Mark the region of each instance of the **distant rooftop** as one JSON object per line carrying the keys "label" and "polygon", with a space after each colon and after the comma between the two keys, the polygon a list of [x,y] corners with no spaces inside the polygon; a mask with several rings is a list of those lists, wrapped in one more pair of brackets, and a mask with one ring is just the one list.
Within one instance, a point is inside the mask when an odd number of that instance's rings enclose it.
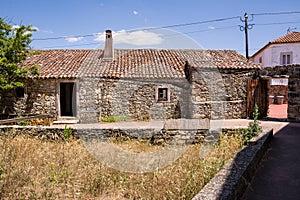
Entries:
{"label": "distant rooftop", "polygon": [[270,44],[285,43],[295,43],[300,42],[300,32],[292,32],[290,33],[278,38],[279,39],[276,39],[270,42]]}
{"label": "distant rooftop", "polygon": [[252,57],[253,57],[262,51],[270,45],[272,44],[276,44],[291,43],[300,43],[300,32],[291,32],[272,41],[271,41],[267,44],[252,55]]}

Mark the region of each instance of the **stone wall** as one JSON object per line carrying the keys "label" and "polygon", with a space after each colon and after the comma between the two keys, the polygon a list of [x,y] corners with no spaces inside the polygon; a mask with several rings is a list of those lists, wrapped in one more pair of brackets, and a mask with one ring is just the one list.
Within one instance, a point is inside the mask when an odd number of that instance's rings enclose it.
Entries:
{"label": "stone wall", "polygon": [[[96,123],[100,121],[102,117],[123,117],[134,120],[169,119],[174,118],[219,119],[246,118],[246,112],[247,80],[253,78],[255,70],[237,70],[199,69],[189,81],[183,78],[173,79],[136,79],[132,78],[124,79],[96,78],[82,78],[78,79],[77,103],[78,109],[77,111],[80,123]],[[52,79],[35,79],[26,81],[25,88],[25,96],[18,99],[14,93],[1,93],[0,110],[2,114],[13,114],[17,115],[36,114],[51,114],[56,120],[58,116],[56,97],[58,80]],[[167,88],[170,92],[168,101],[160,102],[157,101],[157,87]]]}
{"label": "stone wall", "polygon": [[97,87],[99,80],[98,78],[83,78],[79,79],[79,86],[78,97],[79,95],[78,104],[78,111],[80,123],[96,123],[100,121],[100,114],[99,105],[101,104],[100,99],[101,101],[101,91],[99,87]]}
{"label": "stone wall", "polygon": [[192,92],[193,118],[199,118],[220,119],[224,118],[228,119],[243,118],[247,117],[246,113],[247,95],[247,80],[252,79],[257,74],[256,70],[244,70],[230,69],[226,70],[210,69],[200,69],[195,74],[193,78],[192,88],[193,88]]}
{"label": "stone wall", "polygon": [[56,96],[55,98],[56,90],[56,83],[54,79],[37,79],[33,80],[26,80],[24,90],[24,97],[17,97],[17,96],[14,90],[10,91],[0,91],[0,111],[2,115],[16,115],[39,114],[49,114],[55,117],[57,116],[56,103]]}
{"label": "stone wall", "polygon": [[[189,112],[188,105],[189,105],[188,101],[189,91],[189,82],[182,80],[162,80],[124,79],[117,80],[105,79],[101,79],[98,83],[98,88],[101,94],[98,97],[98,109],[101,114],[101,117],[120,116],[127,117],[133,120],[165,119],[187,117]],[[168,88],[170,92],[170,97],[169,101],[163,102],[158,102],[156,98],[157,88],[160,87]]]}
{"label": "stone wall", "polygon": [[203,188],[192,200],[233,200],[242,199],[243,194],[247,187],[251,187],[250,183],[262,158],[263,158],[269,147],[272,140],[273,134],[273,129],[266,128],[259,136],[252,138],[249,146],[245,146],[240,152],[238,152],[234,158],[228,161],[222,168]]}
{"label": "stone wall", "polygon": [[300,81],[300,74],[295,74],[294,76],[289,78],[288,87],[288,96],[289,100],[288,101],[288,119],[291,121],[300,121]]}
{"label": "stone wall", "polygon": [[[99,140],[107,140],[112,137],[121,140],[131,140],[138,139],[149,140],[153,144],[157,145],[166,144],[192,144],[197,143],[208,142],[214,134],[214,132],[212,132],[207,129],[180,130],[168,130],[164,129],[144,128],[135,129],[137,128],[111,129],[112,128],[103,129],[94,129],[88,128],[84,129],[82,128],[78,129],[74,128],[71,128],[71,137],[83,140],[85,142],[96,139]],[[9,135],[14,137],[20,135],[32,137],[36,137],[47,140],[54,140],[61,141],[65,140],[65,129],[63,128],[42,127],[32,126],[19,126],[13,125],[11,126],[0,126],[0,135]],[[218,139],[214,138],[212,139],[215,141]]]}

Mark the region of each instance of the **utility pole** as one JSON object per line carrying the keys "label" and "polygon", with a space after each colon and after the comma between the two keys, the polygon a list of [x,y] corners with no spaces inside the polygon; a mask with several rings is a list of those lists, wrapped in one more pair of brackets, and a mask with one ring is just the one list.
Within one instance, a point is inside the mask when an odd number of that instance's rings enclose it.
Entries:
{"label": "utility pole", "polygon": [[[253,28],[253,24],[248,24],[248,15],[246,12],[244,15],[244,19],[241,18],[240,20],[243,22],[244,22],[244,26],[240,26],[240,30],[245,32],[245,40],[246,56],[247,60],[249,60],[249,54],[248,39],[248,28],[249,30]],[[253,20],[252,18],[251,21]]]}

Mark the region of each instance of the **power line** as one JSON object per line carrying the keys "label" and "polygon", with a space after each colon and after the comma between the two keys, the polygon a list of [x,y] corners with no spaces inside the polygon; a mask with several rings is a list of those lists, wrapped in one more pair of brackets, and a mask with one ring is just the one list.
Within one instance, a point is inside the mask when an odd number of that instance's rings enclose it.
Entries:
{"label": "power line", "polygon": [[133,30],[131,31],[142,30],[150,30],[157,29],[168,28],[172,28],[186,26],[196,25],[210,23],[214,22],[218,22],[230,20],[238,18],[240,18],[240,16],[236,16],[232,17],[222,18],[212,20],[200,21],[198,22],[186,23],[171,25],[164,26],[158,27],[149,28],[143,29],[139,29]]}
{"label": "power line", "polygon": [[[186,23],[170,25],[163,26],[157,27],[145,28],[139,29],[135,29],[127,31],[128,32],[143,31],[159,29],[168,28],[172,28],[179,27],[196,25],[210,23],[214,22],[218,22],[240,18],[239,16],[235,16],[233,17],[221,18],[217,19],[202,21],[194,22],[190,23]],[[31,39],[34,41],[35,40],[39,41],[46,40],[51,40],[66,39],[72,37],[78,38],[79,37],[91,37],[96,35],[99,33],[94,33],[90,34],[83,35],[69,36],[60,36],[56,37],[40,38],[35,38]]]}
{"label": "power line", "polygon": [[[147,28],[137,29],[128,30],[127,32],[143,31],[159,29],[168,28],[172,28],[188,26],[204,24],[208,23],[219,22],[240,18],[242,17],[238,16],[233,16],[231,17],[221,18],[209,20],[194,22],[189,23],[185,23],[169,25],[164,26]],[[81,37],[92,37],[98,34],[99,33],[93,33],[91,34],[82,35],[68,36],[49,37],[47,38],[34,38],[31,40],[42,41],[49,40],[53,40],[66,39],[72,37],[76,38]],[[291,11],[289,12],[279,12],[261,13],[257,13],[249,14],[252,16],[274,15],[281,15],[296,14],[300,14],[300,11]]]}
{"label": "power line", "polygon": [[278,25],[291,24],[295,24],[300,23],[300,21],[292,21],[294,22],[290,21],[292,22],[279,22],[265,23],[254,24],[254,25],[261,26],[274,25]]}
{"label": "power line", "polygon": [[40,38],[35,38],[31,40],[34,40],[40,41],[45,40],[54,40],[63,39],[72,38],[87,37],[91,37],[96,35],[98,33],[94,33],[94,34],[81,35],[69,36],[60,36],[56,37]]}
{"label": "power line", "polygon": [[261,13],[256,13],[250,14],[254,16],[257,15],[255,16],[270,15],[281,15],[296,14],[300,14],[300,11],[289,11],[285,12],[275,12]]}
{"label": "power line", "polygon": [[217,30],[221,30],[233,28],[237,28],[239,26],[237,25],[233,26],[219,27],[214,27],[206,29],[199,30],[195,31],[183,32],[171,34],[161,36],[163,37],[167,37],[174,36],[182,34],[190,34],[202,32],[205,32]]}
{"label": "power line", "polygon": [[[158,29],[171,28],[181,27],[212,23],[216,22],[220,22],[230,20],[237,19],[237,18],[241,19],[241,17],[239,16],[231,16],[233,17],[229,17],[216,19],[202,21],[187,23],[176,24],[157,27],[146,28],[127,30],[128,33],[138,31],[145,31]],[[96,36],[100,33],[93,33],[89,34],[82,35],[68,36],[62,36],[43,38],[33,38],[32,41],[40,41],[55,40],[73,38],[77,38],[82,37],[80,38],[92,37]],[[300,14],[300,11],[290,11],[288,12],[275,12],[261,13],[257,13],[249,14],[253,17],[254,16],[279,15],[283,15]],[[238,25],[236,26],[232,26],[216,28],[206,29],[194,31],[187,32],[183,32],[183,34],[190,34],[209,31],[224,29],[238,27]],[[273,23],[252,24],[250,25],[265,26],[270,25],[291,24],[296,23],[300,23],[300,22],[271,22]],[[100,43],[88,43],[84,44],[80,44],[66,45],[47,47],[43,47],[46,48],[55,48],[66,47],[79,46],[83,46],[99,44]],[[175,35],[179,35],[178,34],[173,34],[165,35],[162,37],[167,37]]]}
{"label": "power line", "polygon": [[[194,31],[184,32],[180,32],[172,34],[162,35],[162,37],[167,38],[165,37],[169,37],[176,36],[182,34],[192,34],[202,32],[212,31],[217,30],[222,30],[227,29],[240,27],[237,25],[233,26],[219,27],[216,27],[205,29]],[[71,47],[82,46],[95,45],[100,44],[95,42],[93,43],[88,43],[68,45],[63,45],[53,46],[43,47],[47,49],[50,48],[54,48]]]}

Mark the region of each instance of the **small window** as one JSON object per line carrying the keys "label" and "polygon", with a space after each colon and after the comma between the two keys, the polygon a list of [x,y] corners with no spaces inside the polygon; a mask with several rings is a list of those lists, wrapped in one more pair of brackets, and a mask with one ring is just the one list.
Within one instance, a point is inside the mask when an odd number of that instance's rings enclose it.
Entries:
{"label": "small window", "polygon": [[25,93],[24,87],[17,87],[15,90],[17,98],[23,98],[24,97],[24,93]]}
{"label": "small window", "polygon": [[262,57],[259,57],[259,62],[261,65],[262,61]]}
{"label": "small window", "polygon": [[281,52],[280,63],[282,65],[287,65],[292,64],[292,52],[283,52],[282,54]]}
{"label": "small window", "polygon": [[157,98],[157,102],[165,102],[169,101],[169,95],[170,97],[169,92],[169,88],[165,87],[160,87],[162,88],[157,88],[157,95],[156,93]]}

